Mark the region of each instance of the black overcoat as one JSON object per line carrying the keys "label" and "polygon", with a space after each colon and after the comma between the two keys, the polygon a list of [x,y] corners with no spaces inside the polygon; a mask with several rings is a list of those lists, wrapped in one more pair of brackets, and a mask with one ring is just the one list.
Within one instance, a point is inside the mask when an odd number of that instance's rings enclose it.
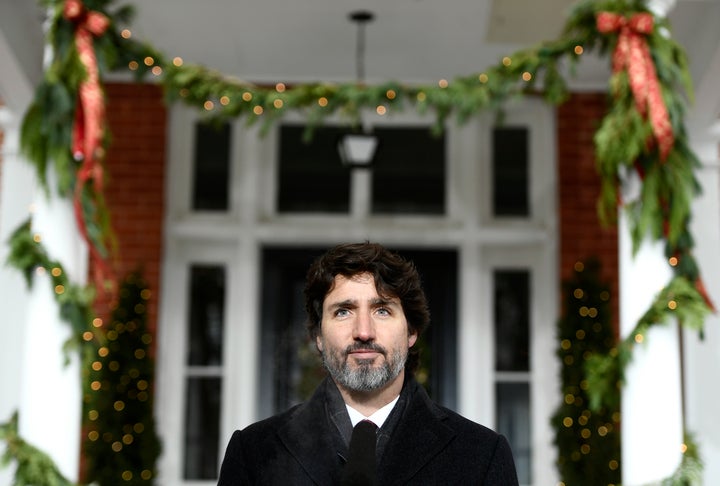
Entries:
{"label": "black overcoat", "polygon": [[[518,482],[510,447],[506,439],[493,431],[432,402],[423,388],[413,380],[405,385],[412,387],[409,404],[392,435],[378,465],[378,485],[459,485],[516,486]],[[337,441],[332,439],[336,433],[326,411],[326,387],[321,385],[310,400],[285,412],[254,424],[234,433],[228,445],[221,469],[218,486],[259,485],[314,485],[329,486],[338,484],[346,450],[338,450]]]}

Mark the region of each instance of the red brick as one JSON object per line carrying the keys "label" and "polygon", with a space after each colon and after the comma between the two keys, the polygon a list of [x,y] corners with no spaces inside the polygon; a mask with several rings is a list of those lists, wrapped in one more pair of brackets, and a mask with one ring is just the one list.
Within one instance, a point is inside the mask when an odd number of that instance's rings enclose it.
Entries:
{"label": "red brick", "polygon": [[[157,326],[158,298],[160,294],[160,267],[163,237],[164,191],[167,113],[161,88],[150,84],[111,84],[106,84],[107,120],[112,137],[106,159],[108,182],[105,194],[118,244],[115,265],[117,275],[121,278],[130,272],[140,270],[152,293],[148,306],[148,326],[153,331]],[[106,320],[110,314],[110,304],[106,297],[102,296],[96,300],[95,311]]]}
{"label": "red brick", "polygon": [[560,276],[563,281],[571,277],[575,262],[595,257],[602,263],[602,279],[609,283],[614,324],[617,333],[619,320],[619,283],[617,227],[602,227],[597,214],[597,202],[600,192],[600,180],[595,165],[593,136],[607,108],[605,93],[582,93],[572,95],[569,100],[557,109],[557,137],[559,209],[560,252]]}

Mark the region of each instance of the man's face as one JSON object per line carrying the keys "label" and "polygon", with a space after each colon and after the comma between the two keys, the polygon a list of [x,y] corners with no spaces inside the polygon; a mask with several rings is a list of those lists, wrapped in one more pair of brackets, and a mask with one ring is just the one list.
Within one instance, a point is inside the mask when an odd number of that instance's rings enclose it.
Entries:
{"label": "man's face", "polygon": [[395,297],[382,297],[378,294],[372,275],[366,272],[349,278],[336,276],[333,288],[324,298],[320,333],[316,340],[317,345],[322,354],[324,365],[340,386],[353,391],[369,391],[381,388],[398,377],[404,368],[409,348],[416,342],[416,333],[409,334],[407,322],[399,299]]}

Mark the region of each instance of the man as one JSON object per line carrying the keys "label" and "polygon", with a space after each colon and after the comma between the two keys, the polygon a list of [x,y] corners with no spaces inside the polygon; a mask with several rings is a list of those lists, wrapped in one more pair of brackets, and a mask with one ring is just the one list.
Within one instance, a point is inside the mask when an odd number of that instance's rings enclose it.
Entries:
{"label": "man", "polygon": [[519,484],[510,448],[504,437],[432,402],[411,374],[418,358],[412,347],[429,322],[426,299],[414,265],[376,243],[340,244],[316,260],[308,270],[305,295],[309,334],[316,344],[329,375],[318,388],[310,400],[285,412],[235,432],[229,443],[220,473],[219,486],[256,485],[419,484],[480,484],[490,486],[510,486]]}

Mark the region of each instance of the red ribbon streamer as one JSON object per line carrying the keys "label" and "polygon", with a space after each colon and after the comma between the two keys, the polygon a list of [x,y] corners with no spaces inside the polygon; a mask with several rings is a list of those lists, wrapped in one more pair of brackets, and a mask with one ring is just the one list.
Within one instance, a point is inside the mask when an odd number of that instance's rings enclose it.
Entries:
{"label": "red ribbon streamer", "polygon": [[[638,13],[628,18],[618,14],[609,12],[602,12],[597,15],[596,22],[597,29],[601,33],[619,32],[617,43],[612,59],[613,73],[627,68],[630,86],[639,113],[644,117],[649,114],[654,136],[657,142],[661,161],[666,159],[674,144],[674,135],[667,110],[661,92],[659,83],[648,45],[644,36],[651,33],[654,27],[654,19],[650,13]],[[697,277],[694,283],[696,289],[712,312],[717,311],[701,278]],[[644,171],[640,164],[635,164],[641,178],[644,178]],[[664,220],[664,234],[669,234],[669,222]],[[668,203],[662,203],[663,207]]]}
{"label": "red ribbon streamer", "polygon": [[103,168],[101,162],[103,155],[102,140],[105,127],[105,101],[101,86],[98,66],[93,43],[93,37],[102,35],[109,25],[109,19],[101,13],[88,10],[80,0],[65,0],[63,13],[64,17],[75,24],[75,44],[80,59],[86,71],[86,78],[79,84],[78,97],[73,130],[73,156],[82,163],[77,173],[74,202],[75,217],[81,233],[88,245],[91,257],[95,264],[94,269],[97,283],[102,284],[104,277],[111,273],[105,260],[97,246],[89,237],[82,207],[82,193],[86,183],[92,182],[94,191],[98,194],[103,191]]}
{"label": "red ribbon streamer", "polygon": [[653,15],[649,13],[638,13],[628,18],[618,14],[609,12],[602,12],[597,15],[596,22],[598,31],[602,33],[619,32],[617,43],[612,59],[613,71],[618,72],[627,69],[631,89],[639,112],[643,117],[649,115],[655,138],[657,142],[661,161],[665,160],[674,144],[674,135],[666,106],[662,97],[660,86],[647,42],[644,36],[651,33],[654,27]]}

